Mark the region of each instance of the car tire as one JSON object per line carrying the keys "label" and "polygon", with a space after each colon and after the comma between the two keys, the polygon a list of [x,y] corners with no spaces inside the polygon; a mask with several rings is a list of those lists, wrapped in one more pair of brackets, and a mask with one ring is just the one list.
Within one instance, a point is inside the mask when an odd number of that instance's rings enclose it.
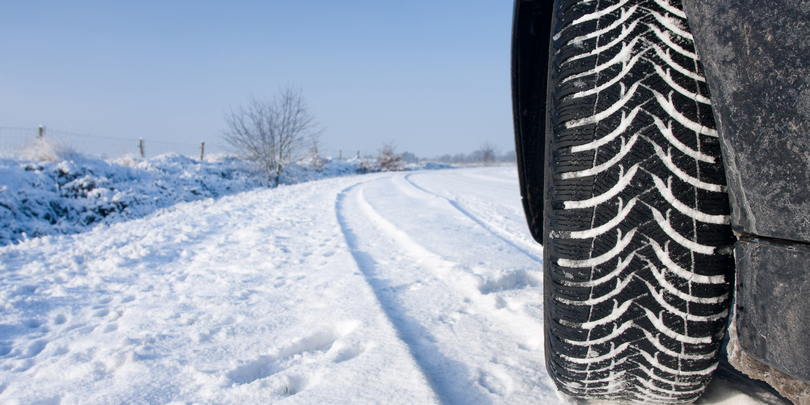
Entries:
{"label": "car tire", "polygon": [[545,280],[546,369],[561,391],[574,397],[612,401],[641,401],[659,403],[689,403],[700,397],[715,370],[730,308],[734,266],[731,247],[735,240],[729,222],[729,205],[719,141],[705,79],[679,0],[557,0],[554,4],[548,74],[543,233]]}

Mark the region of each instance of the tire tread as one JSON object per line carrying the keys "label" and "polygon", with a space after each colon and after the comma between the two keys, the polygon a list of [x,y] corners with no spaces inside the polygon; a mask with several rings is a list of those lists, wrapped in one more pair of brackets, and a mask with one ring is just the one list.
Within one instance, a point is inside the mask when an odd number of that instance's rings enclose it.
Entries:
{"label": "tire tread", "polygon": [[557,0],[550,77],[550,125],[549,144],[547,221],[545,228],[547,369],[560,390],[575,397],[613,401],[642,401],[654,403],[689,403],[700,397],[717,365],[720,345],[727,320],[734,259],[725,253],[734,240],[728,221],[729,210],[722,159],[702,67],[694,55],[695,49],[679,0]]}

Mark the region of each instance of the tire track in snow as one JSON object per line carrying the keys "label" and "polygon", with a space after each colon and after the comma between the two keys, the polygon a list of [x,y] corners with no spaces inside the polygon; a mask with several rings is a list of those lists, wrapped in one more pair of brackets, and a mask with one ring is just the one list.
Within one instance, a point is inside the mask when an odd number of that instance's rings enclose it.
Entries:
{"label": "tire track in snow", "polygon": [[351,214],[346,214],[347,196],[352,195],[355,204],[369,206],[362,198],[362,189],[366,184],[358,184],[341,191],[336,199],[335,210],[339,224],[354,259],[380,303],[388,318],[397,330],[399,338],[409,347],[411,354],[435,392],[441,399],[443,403],[450,404],[456,403],[461,404],[472,403],[487,404],[491,403],[488,398],[469,391],[465,392],[460,387],[454,386],[455,382],[447,378],[448,370],[453,369],[453,374],[463,373],[465,369],[463,365],[445,356],[429,341],[434,340],[429,331],[416,319],[408,315],[408,311],[397,297],[392,285],[379,275],[379,265],[370,254],[363,250],[356,228],[349,224],[348,218]]}
{"label": "tire track in snow", "polygon": [[412,186],[425,193],[445,200],[460,212],[503,241],[516,249],[541,265],[544,263],[542,257],[531,252],[526,248],[519,246],[518,243],[525,244],[525,242],[519,239],[515,240],[510,234],[501,228],[487,221],[476,216],[466,209],[457,201],[430,191],[418,185],[409,178],[413,175],[409,174],[404,177]]}
{"label": "tire track in snow", "polygon": [[[351,250],[390,318],[401,334],[400,338],[410,346],[415,358],[445,403],[526,403],[547,402],[546,390],[537,388],[550,385],[542,363],[542,322],[523,311],[524,302],[531,306],[540,300],[537,290],[539,280],[525,281],[532,276],[520,271],[511,271],[517,262],[530,262],[529,258],[513,260],[512,245],[499,240],[495,245],[485,240],[493,233],[488,231],[458,236],[457,232],[479,226],[440,198],[425,198],[426,194],[410,187],[410,194],[395,183],[406,183],[400,174],[345,190],[340,197],[336,207]],[[464,263],[474,263],[482,259],[480,245],[491,249],[496,257],[486,257],[499,262],[496,268],[475,268],[448,260],[409,235],[413,231],[447,240],[448,246],[458,243],[465,247]],[[392,209],[406,217],[394,216],[417,227],[400,228],[388,219]],[[505,262],[509,272],[494,279],[485,275],[497,275]],[[371,190],[374,199],[367,201],[363,192]],[[388,208],[379,212],[370,204]]]}
{"label": "tire track in snow", "polygon": [[[462,265],[447,260],[418,243],[405,232],[381,216],[365,199],[360,188],[358,196],[358,201],[364,213],[377,227],[392,238],[405,254],[425,265],[430,270],[442,281],[446,281],[446,287],[456,291],[479,306],[486,312],[488,305],[481,303],[483,297],[493,291],[498,290],[502,281],[484,280],[481,276],[472,273]],[[504,314],[498,314],[497,318],[508,318],[507,326],[521,324],[531,332],[529,337],[523,336],[526,340],[525,345],[531,347],[537,347],[541,346],[542,326],[532,319],[512,317]],[[501,236],[484,227],[486,231],[502,240]],[[397,182],[398,177],[391,177],[392,182]],[[514,247],[509,241],[503,240],[507,245]],[[441,201],[447,200],[439,197]],[[488,284],[494,285],[488,288]]]}

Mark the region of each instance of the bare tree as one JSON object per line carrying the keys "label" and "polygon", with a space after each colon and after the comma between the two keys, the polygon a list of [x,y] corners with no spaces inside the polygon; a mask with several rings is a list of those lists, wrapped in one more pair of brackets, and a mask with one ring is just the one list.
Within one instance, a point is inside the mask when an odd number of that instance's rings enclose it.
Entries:
{"label": "bare tree", "polygon": [[486,166],[492,163],[496,160],[497,154],[497,148],[492,144],[488,141],[481,145],[479,150],[480,154],[480,159]]}
{"label": "bare tree", "polygon": [[270,101],[260,99],[253,97],[248,101],[247,106],[242,106],[226,115],[225,118],[228,129],[223,135],[225,140],[247,159],[256,163],[277,185],[283,167],[301,158],[306,146],[309,142],[317,139],[321,132],[317,129],[314,115],[308,108],[300,89],[288,86],[284,88]]}

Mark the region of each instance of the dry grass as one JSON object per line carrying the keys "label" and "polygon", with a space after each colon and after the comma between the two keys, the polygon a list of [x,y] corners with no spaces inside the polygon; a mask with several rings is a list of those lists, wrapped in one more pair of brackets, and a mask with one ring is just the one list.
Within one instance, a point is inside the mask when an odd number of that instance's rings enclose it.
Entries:
{"label": "dry grass", "polygon": [[21,158],[34,161],[50,161],[55,162],[74,159],[81,156],[75,149],[60,140],[46,137],[30,139],[22,148],[19,149],[17,153]]}

